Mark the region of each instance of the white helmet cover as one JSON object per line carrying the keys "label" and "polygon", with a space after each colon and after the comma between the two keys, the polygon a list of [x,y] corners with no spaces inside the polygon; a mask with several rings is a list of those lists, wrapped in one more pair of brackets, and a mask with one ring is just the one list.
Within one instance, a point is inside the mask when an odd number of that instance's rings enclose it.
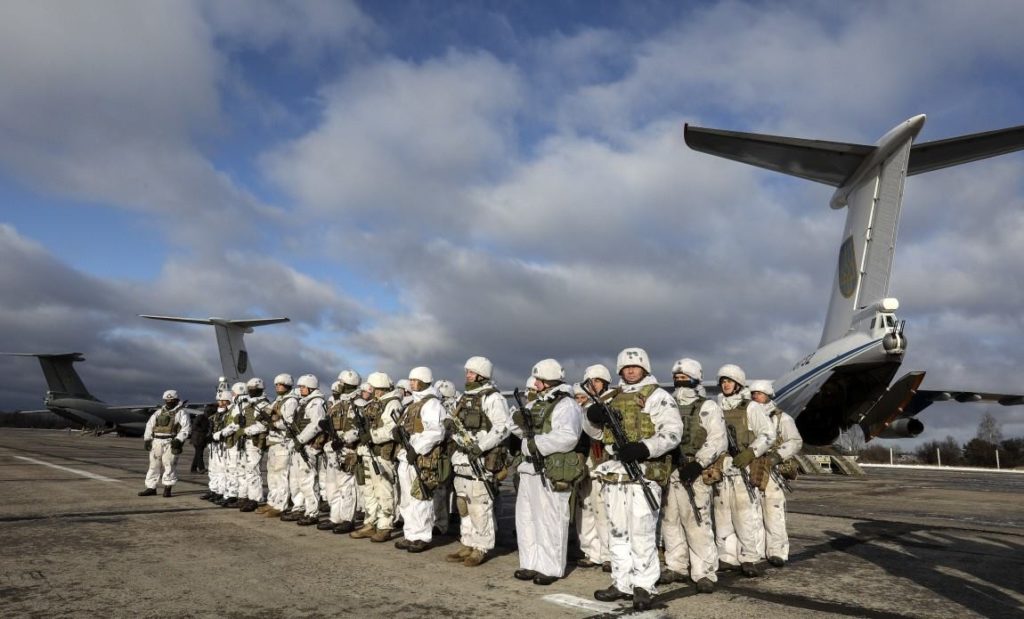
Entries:
{"label": "white helmet cover", "polygon": [[620,373],[624,367],[631,366],[637,366],[643,368],[648,374],[652,373],[648,355],[644,349],[632,347],[625,349],[618,354],[616,365],[616,373]]}
{"label": "white helmet cover", "polygon": [[168,400],[175,400],[179,399],[177,391],[172,389],[168,389],[163,394],[163,400],[167,401]]}
{"label": "white helmet cover", "polygon": [[358,386],[361,381],[361,377],[355,370],[347,369],[338,374],[338,381],[345,385],[352,386]]}
{"label": "white helmet cover", "polygon": [[254,377],[249,380],[246,385],[248,389],[264,389],[264,383],[262,379],[258,377]]}
{"label": "white helmet cover", "polygon": [[597,378],[602,380],[609,384],[611,383],[611,374],[607,367],[602,364],[595,364],[586,368],[583,377],[584,382],[588,381],[594,378]]}
{"label": "white helmet cover", "polygon": [[468,359],[465,364],[464,369],[475,373],[480,376],[491,379],[493,371],[493,365],[491,361],[485,357],[479,356],[475,356]]}
{"label": "white helmet cover", "polygon": [[307,374],[300,377],[297,382],[297,385],[301,387],[306,387],[312,389],[318,389],[319,383],[317,377],[311,374]]}
{"label": "white helmet cover", "polygon": [[367,382],[369,386],[375,389],[391,389],[393,385],[392,381],[386,373],[380,372],[372,372],[367,378]]}
{"label": "white helmet cover", "polygon": [[532,370],[531,377],[542,380],[547,382],[564,380],[564,370],[561,364],[557,361],[553,359],[545,359],[536,363]]}
{"label": "white helmet cover", "polygon": [[274,385],[278,384],[290,387],[294,384],[294,382],[291,375],[287,373],[283,373],[276,376],[274,380]]}
{"label": "white helmet cover", "polygon": [[745,372],[738,365],[732,364],[726,364],[719,369],[717,374],[719,381],[723,378],[729,378],[741,386],[745,386],[747,382]]}
{"label": "white helmet cover", "polygon": [[774,392],[773,382],[769,380],[751,380],[747,388],[752,392],[761,392],[765,394],[770,398],[774,397],[775,393]]}
{"label": "white helmet cover", "polygon": [[436,382],[435,386],[442,397],[449,398],[454,398],[456,392],[454,384],[450,381],[446,380],[440,380]]}
{"label": "white helmet cover", "polygon": [[236,382],[231,386],[231,391],[237,396],[246,395],[247,391],[246,383],[242,382]]}
{"label": "white helmet cover", "polygon": [[433,377],[430,368],[422,366],[416,367],[411,370],[409,376],[409,380],[418,380],[424,383],[429,384],[433,382]]}
{"label": "white helmet cover", "polygon": [[223,401],[231,402],[234,398],[234,394],[230,391],[226,390],[223,390],[218,392],[216,399],[218,402]]}
{"label": "white helmet cover", "polygon": [[672,374],[681,373],[685,374],[691,378],[699,381],[703,380],[703,373],[701,364],[697,361],[691,358],[684,358],[674,362],[672,369]]}
{"label": "white helmet cover", "polygon": [[332,383],[331,388],[332,393],[339,392],[341,391],[342,385],[341,381],[336,380]]}

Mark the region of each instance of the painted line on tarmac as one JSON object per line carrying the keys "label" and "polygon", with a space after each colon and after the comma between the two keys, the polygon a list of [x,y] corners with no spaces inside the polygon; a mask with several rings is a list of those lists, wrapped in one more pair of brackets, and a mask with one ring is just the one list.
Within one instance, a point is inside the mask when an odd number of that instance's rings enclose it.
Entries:
{"label": "painted line on tarmac", "polygon": [[0,516],[0,522],[6,523],[54,519],[80,519],[148,515],[185,512],[206,511],[216,510],[218,508],[212,507],[178,508],[173,508],[142,510],[129,510],[98,512],[83,512],[59,514],[34,514],[18,516]]}
{"label": "painted line on tarmac", "polygon": [[558,594],[543,595],[542,599],[547,602],[561,606],[571,608],[593,612],[604,613],[614,612],[620,609],[619,605],[607,602],[602,602],[594,600],[590,600],[569,594],[558,593]]}
{"label": "painted line on tarmac", "polygon": [[24,456],[15,455],[14,458],[55,469],[64,471],[99,481],[114,483],[122,483],[122,480],[111,478],[81,470],[63,466]]}

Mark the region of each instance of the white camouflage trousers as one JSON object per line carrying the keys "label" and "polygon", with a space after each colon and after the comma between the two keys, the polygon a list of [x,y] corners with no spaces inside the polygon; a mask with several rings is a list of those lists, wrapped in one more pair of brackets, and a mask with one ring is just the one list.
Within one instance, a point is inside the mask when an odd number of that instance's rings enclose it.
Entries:
{"label": "white camouflage trousers", "polygon": [[223,455],[224,471],[224,491],[223,496],[227,498],[235,498],[239,497],[239,492],[241,471],[240,453],[236,445],[231,447],[226,447]]}
{"label": "white camouflage trousers", "polygon": [[751,501],[742,478],[739,474],[726,474],[718,484],[713,501],[715,524],[719,561],[735,565],[741,563],[756,563],[762,558],[761,553],[764,546],[764,531],[760,500]]}
{"label": "white camouflage trousers", "polygon": [[603,563],[611,560],[609,546],[608,520],[602,493],[603,481],[588,476],[583,479],[578,488],[578,511],[576,521],[576,527],[581,550],[590,561],[597,563]]}
{"label": "white camouflage trousers", "polygon": [[355,475],[344,472],[338,467],[337,458],[334,452],[325,451],[323,458],[327,461],[327,466],[323,484],[326,491],[328,502],[330,506],[330,521],[335,524],[339,524],[343,522],[352,522],[355,515],[357,488]]}
{"label": "white camouflage trousers", "polygon": [[765,557],[778,557],[788,561],[789,553],[789,540],[786,525],[786,498],[783,490],[774,479],[770,478],[761,499],[764,520],[765,540]]}
{"label": "white camouflage trousers", "polygon": [[176,467],[178,455],[171,452],[171,439],[154,438],[149,455],[149,465],[145,482],[147,488],[155,489],[160,481],[166,487],[172,487],[177,481]]}
{"label": "white camouflage trousers", "polygon": [[711,487],[706,485],[699,479],[692,484],[695,502],[702,520],[701,524],[697,523],[687,492],[679,480],[678,470],[673,472],[667,492],[662,517],[662,534],[665,546],[665,561],[668,569],[681,574],[688,574],[694,582],[706,578],[713,582],[717,582],[716,573],[718,556],[714,530],[712,525],[711,502]]}
{"label": "white camouflage trousers", "polygon": [[319,495],[316,488],[317,481],[318,463],[320,456],[319,451],[311,450],[307,444],[306,451],[310,459],[309,467],[303,459],[301,452],[296,450],[292,456],[289,474],[289,482],[293,506],[293,510],[301,508],[305,516],[316,517],[319,513]]}
{"label": "white camouflage trousers", "polygon": [[375,458],[380,471],[380,476],[374,472],[370,456],[366,455],[363,459],[365,482],[361,488],[364,504],[364,525],[371,525],[380,530],[389,530],[393,528],[395,509],[395,493],[394,488],[395,470],[394,463],[379,458]]}
{"label": "white camouflage trousers", "polygon": [[267,459],[267,483],[268,489],[267,502],[272,508],[283,511],[286,509],[289,498],[289,472],[292,453],[290,443],[271,443],[268,448]]}
{"label": "white camouflage trousers", "polygon": [[403,536],[410,541],[421,541],[430,542],[432,538],[432,532],[435,520],[435,513],[432,493],[430,500],[418,500],[412,494],[413,485],[419,484],[415,470],[404,458],[404,450],[398,465],[398,474],[400,489],[400,502],[399,506],[403,521]]}
{"label": "white camouflage trousers", "polygon": [[223,495],[224,489],[224,465],[222,453],[222,449],[219,442],[211,442],[209,448],[208,471],[209,484],[208,484],[209,490],[215,494]]}
{"label": "white camouflage trousers", "polygon": [[568,546],[569,508],[570,492],[555,492],[543,483],[540,475],[520,471],[520,478],[516,502],[516,527],[520,567],[546,575],[560,578],[564,576]]}
{"label": "white camouflage trousers", "polygon": [[[611,558],[612,580],[615,587],[623,593],[632,594],[634,587],[640,587],[653,594],[656,590],[655,586],[660,574],[657,544],[657,528],[658,516],[647,503],[641,485],[634,483],[613,483],[605,482],[602,491],[609,522],[609,549]],[[661,501],[661,488],[656,482],[646,482],[651,489],[659,506]]]}
{"label": "white camouflage trousers", "polygon": [[460,517],[460,541],[464,546],[486,552],[494,548],[495,544],[495,517],[494,504],[491,500],[484,482],[464,477],[461,473],[454,477],[454,489]]}
{"label": "white camouflage trousers", "polygon": [[248,441],[240,461],[240,479],[239,496],[259,503],[263,501],[263,482],[261,468],[262,450]]}

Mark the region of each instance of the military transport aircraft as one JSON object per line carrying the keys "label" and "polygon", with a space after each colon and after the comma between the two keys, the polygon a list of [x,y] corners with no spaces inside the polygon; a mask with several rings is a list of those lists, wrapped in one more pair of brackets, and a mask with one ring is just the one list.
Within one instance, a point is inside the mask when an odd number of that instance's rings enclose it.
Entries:
{"label": "military transport aircraft", "polygon": [[1024,149],[1024,126],[912,145],[925,122],[925,115],[917,115],[894,127],[873,146],[812,140],[685,126],[684,138],[691,149],[837,187],[830,202],[832,209],[847,208],[846,224],[839,250],[832,295],[819,347],[775,382],[776,402],[793,416],[805,441],[815,445],[830,445],[842,431],[859,424],[866,439],[914,437],[925,428],[916,415],[935,401],[979,402],[990,401],[1005,405],[1024,405],[1024,396],[940,389],[920,390],[926,372],[913,370],[892,383],[906,352],[905,322],[895,318],[899,302],[888,291],[905,177]]}
{"label": "military transport aircraft", "polygon": [[[90,393],[75,370],[72,364],[85,360],[81,352],[51,354],[41,353],[0,353],[4,355],[37,357],[40,362],[48,387],[44,400],[45,410],[24,412],[42,412],[49,411],[84,427],[104,431],[114,431],[128,435],[141,435],[144,431],[147,420],[157,404],[129,405],[111,405],[103,402]],[[258,326],[288,322],[289,318],[230,320],[218,318],[200,319],[154,316],[144,316],[148,318],[211,325],[215,327],[222,366],[221,382],[231,383],[251,378],[252,372],[244,342],[244,336]],[[200,412],[196,409],[188,410],[193,413]]]}

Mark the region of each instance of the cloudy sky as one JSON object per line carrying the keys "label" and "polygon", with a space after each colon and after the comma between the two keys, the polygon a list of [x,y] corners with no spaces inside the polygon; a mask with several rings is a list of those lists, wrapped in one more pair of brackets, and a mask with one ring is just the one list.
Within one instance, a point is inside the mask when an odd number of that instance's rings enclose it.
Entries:
{"label": "cloudy sky", "polygon": [[[212,329],[146,322],[137,313],[232,317],[289,316],[293,323],[261,329],[247,339],[254,368],[267,378],[282,371],[330,376],[347,367],[402,376],[416,364],[457,380],[468,355],[492,357],[502,385],[521,384],[536,359],[560,358],[574,379],[591,362],[612,363],[619,348],[645,346],[664,380],[673,359],[694,355],[709,373],[725,362],[740,362],[752,377],[777,377],[815,346],[820,337],[844,216],[827,208],[830,189],[689,151],[682,141],[683,124],[868,143],[911,114],[929,115],[920,141],[1024,124],[1024,9],[1019,2],[549,2],[121,1],[87,3],[10,1],[0,10],[0,351],[85,352],[79,371],[96,396],[113,403],[150,402],[171,385],[193,400],[208,399],[220,369]],[[900,300],[911,346],[904,368],[928,370],[925,388],[1024,389],[1024,155],[1016,154],[909,179],[891,289]],[[36,362],[0,357],[0,408],[38,408],[45,386]],[[984,405],[929,408],[924,438],[972,437]],[[1024,409],[996,407],[1008,435],[1024,435]]]}

